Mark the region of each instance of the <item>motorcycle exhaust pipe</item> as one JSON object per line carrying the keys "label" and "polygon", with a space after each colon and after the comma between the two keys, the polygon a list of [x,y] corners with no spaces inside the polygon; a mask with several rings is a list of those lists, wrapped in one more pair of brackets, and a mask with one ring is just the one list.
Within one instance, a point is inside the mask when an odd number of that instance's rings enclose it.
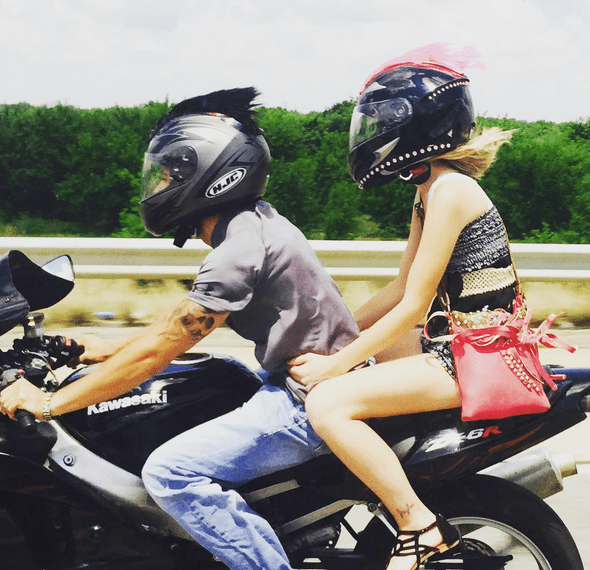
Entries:
{"label": "motorcycle exhaust pipe", "polygon": [[577,469],[573,454],[567,453],[549,454],[544,448],[523,453],[500,463],[484,469],[480,473],[499,477],[516,483],[530,490],[542,499],[546,498],[563,490],[563,478],[577,473]]}

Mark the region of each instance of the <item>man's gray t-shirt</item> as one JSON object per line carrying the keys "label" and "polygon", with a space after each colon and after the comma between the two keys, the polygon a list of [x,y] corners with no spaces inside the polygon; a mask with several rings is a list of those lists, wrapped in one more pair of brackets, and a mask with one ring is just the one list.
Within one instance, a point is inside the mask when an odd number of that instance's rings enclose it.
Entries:
{"label": "man's gray t-shirt", "polygon": [[348,344],[358,336],[358,328],[335,283],[322,266],[306,238],[298,229],[266,202],[260,201],[250,207],[222,215],[212,235],[213,250],[206,257],[188,297],[202,306],[215,312],[230,312],[226,323],[241,336],[254,342],[256,357],[262,367],[271,372],[282,372],[287,369],[286,360],[307,352],[330,354]]}

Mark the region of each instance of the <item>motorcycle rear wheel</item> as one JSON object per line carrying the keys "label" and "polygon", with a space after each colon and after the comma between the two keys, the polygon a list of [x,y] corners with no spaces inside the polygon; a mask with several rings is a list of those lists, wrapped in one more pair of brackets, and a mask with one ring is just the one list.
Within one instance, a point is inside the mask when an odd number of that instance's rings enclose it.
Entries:
{"label": "motorcycle rear wheel", "polygon": [[505,564],[505,570],[583,570],[583,565],[579,552],[569,531],[561,519],[545,502],[523,487],[495,477],[477,475],[469,479],[448,486],[438,494],[433,503],[434,507],[459,528],[468,549],[475,550],[482,549],[484,545],[499,556],[513,556],[512,560]]}
{"label": "motorcycle rear wheel", "polygon": [[[426,501],[433,510],[440,513],[460,529],[464,540],[464,549],[453,557],[454,566],[450,562],[448,567],[474,570],[481,567],[482,558],[495,557],[494,570],[583,570],[583,565],[577,548],[566,526],[552,509],[534,494],[519,485],[494,477],[477,475],[439,489]],[[358,533],[354,554],[361,557],[355,563],[349,560],[345,567],[357,570],[383,570],[394,543],[394,537],[379,519],[374,518]],[[427,568],[443,570],[447,567],[442,562],[429,564]],[[336,568],[331,559],[325,568]],[[502,562],[503,557],[512,557],[510,561]],[[459,561],[466,560],[465,566],[457,565]]]}

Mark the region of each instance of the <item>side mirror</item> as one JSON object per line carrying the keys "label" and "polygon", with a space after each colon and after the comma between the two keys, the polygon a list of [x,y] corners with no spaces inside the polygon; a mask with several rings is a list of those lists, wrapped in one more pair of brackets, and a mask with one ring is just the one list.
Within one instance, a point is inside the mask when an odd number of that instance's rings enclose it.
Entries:
{"label": "side mirror", "polygon": [[54,305],[65,297],[73,288],[74,273],[71,258],[66,255],[60,256],[42,266],[37,265],[24,254],[17,250],[12,250],[0,257],[0,297],[2,301],[0,308],[0,335],[5,333],[26,317],[29,312],[40,310]]}
{"label": "side mirror", "polygon": [[72,259],[67,255],[62,255],[44,264],[42,268],[46,273],[73,283],[75,276]]}

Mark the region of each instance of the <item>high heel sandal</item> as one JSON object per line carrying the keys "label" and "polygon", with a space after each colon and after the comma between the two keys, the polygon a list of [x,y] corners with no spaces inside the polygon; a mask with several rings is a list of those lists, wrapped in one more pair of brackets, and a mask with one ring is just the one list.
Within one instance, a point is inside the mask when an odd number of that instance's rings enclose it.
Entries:
{"label": "high heel sandal", "polygon": [[[444,553],[459,546],[461,542],[461,537],[457,529],[450,524],[441,516],[437,514],[435,522],[423,529],[414,531],[410,530],[406,531],[400,531],[398,535],[396,544],[389,560],[388,565],[394,557],[415,556],[417,561],[409,570],[416,570],[427,560],[436,555]],[[432,546],[420,544],[419,539],[423,535],[437,526],[442,536],[442,542],[436,546]]]}

